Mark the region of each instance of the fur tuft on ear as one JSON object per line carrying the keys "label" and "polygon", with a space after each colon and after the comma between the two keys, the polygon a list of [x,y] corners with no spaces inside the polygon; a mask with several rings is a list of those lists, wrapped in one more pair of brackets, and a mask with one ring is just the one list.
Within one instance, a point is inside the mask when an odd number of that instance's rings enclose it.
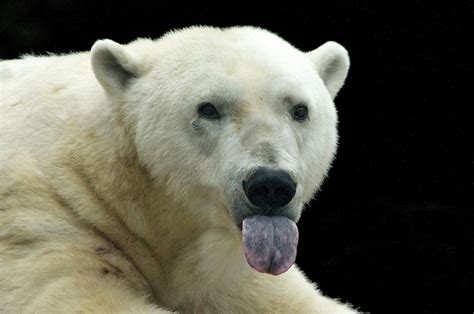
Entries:
{"label": "fur tuft on ear", "polygon": [[123,46],[109,39],[99,40],[93,45],[91,51],[91,62],[93,71],[97,79],[106,91],[121,90],[126,88],[131,79],[138,77],[138,70],[137,61],[127,52]]}
{"label": "fur tuft on ear", "polygon": [[347,76],[350,64],[349,56],[347,50],[339,44],[335,42],[329,41],[312,51],[307,53],[309,57],[315,66],[317,71],[324,83],[333,99],[335,98],[338,92],[342,87]]}

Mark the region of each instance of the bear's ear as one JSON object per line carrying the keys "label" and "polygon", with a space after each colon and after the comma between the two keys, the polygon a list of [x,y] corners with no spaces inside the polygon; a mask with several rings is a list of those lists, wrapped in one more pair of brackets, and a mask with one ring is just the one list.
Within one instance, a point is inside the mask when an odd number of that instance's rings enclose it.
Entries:
{"label": "bear's ear", "polygon": [[109,39],[99,40],[93,45],[91,51],[91,62],[93,71],[97,79],[106,91],[110,92],[116,90],[121,90],[125,89],[130,81],[138,76],[138,63],[133,56],[128,53],[123,46]]}
{"label": "bear's ear", "polygon": [[339,44],[335,42],[329,41],[312,51],[307,53],[309,57],[315,66],[317,71],[324,83],[333,99],[334,99],[343,85],[348,73],[350,62],[347,50]]}

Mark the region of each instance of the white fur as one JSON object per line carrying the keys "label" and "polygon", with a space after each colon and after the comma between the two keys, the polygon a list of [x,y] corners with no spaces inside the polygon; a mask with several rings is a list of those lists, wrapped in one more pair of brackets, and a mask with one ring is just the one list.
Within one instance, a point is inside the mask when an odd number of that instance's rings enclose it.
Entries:
{"label": "white fur", "polygon": [[[124,46],[109,40],[98,41],[91,51],[60,56],[34,57],[0,62],[0,312],[114,312],[155,313],[170,310],[185,312],[215,312],[350,313],[351,308],[323,296],[295,266],[280,276],[260,274],[248,266],[244,257],[232,202],[242,196],[238,186],[251,170],[264,165],[288,171],[299,185],[291,205],[298,219],[303,207],[317,191],[331,163],[337,144],[337,117],[332,99],[342,86],[349,67],[347,52],[337,43],[328,43],[309,53],[303,53],[272,33],[252,27],[218,28],[194,27],[170,33],[158,40],[140,39]],[[197,116],[197,105],[204,101],[216,103],[224,118],[217,122],[208,121]],[[295,122],[288,113],[292,106],[304,102],[309,106],[310,120],[303,123]],[[273,149],[278,157],[274,164],[266,165],[265,152],[257,150],[263,144]]]}

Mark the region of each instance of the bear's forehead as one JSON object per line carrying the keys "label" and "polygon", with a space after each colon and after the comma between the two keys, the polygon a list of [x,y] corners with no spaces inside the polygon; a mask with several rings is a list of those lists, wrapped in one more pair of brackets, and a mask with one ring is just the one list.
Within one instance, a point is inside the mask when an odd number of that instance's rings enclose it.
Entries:
{"label": "bear's forehead", "polygon": [[310,68],[309,62],[303,53],[281,38],[265,30],[252,27],[237,27],[225,29],[206,27],[192,27],[176,33],[171,33],[164,37],[162,46],[168,47],[165,51],[174,51],[171,55],[176,62],[189,64],[202,67],[208,66],[225,68],[226,72],[233,72],[239,70],[254,70],[274,73],[279,72],[296,72],[301,73],[304,68]]}
{"label": "bear's forehead", "polygon": [[188,91],[206,91],[206,94],[219,95],[223,94],[225,99],[266,98],[282,99],[291,98],[307,99],[313,96],[315,82],[318,82],[317,75],[312,63],[305,57],[303,53],[279,37],[267,31],[250,27],[222,29],[197,27],[169,34],[156,42],[157,46],[155,60],[152,65],[158,83],[171,77],[181,85],[188,86]]}

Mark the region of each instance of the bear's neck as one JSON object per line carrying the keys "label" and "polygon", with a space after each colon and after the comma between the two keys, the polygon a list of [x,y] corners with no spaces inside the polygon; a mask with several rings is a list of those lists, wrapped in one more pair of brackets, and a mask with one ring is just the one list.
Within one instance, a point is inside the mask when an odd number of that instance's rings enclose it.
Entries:
{"label": "bear's neck", "polygon": [[[202,264],[210,263],[197,257],[207,258],[194,252],[209,244],[204,240],[212,233],[218,233],[221,243],[214,243],[224,249],[235,246],[238,252],[240,242],[237,229],[225,214],[225,211],[214,208],[199,211],[188,208],[166,193],[161,182],[152,178],[139,161],[130,134],[106,114],[97,126],[83,126],[82,135],[69,139],[67,174],[62,182],[58,182],[57,190],[62,192],[76,215],[96,228],[102,235],[115,244],[136,266],[148,283],[156,299],[164,304],[172,302],[169,292],[175,291],[183,277],[187,276],[187,281],[194,276],[196,280],[201,280],[198,274],[191,274]],[[84,203],[84,199],[77,200],[76,193],[89,195],[88,203]],[[86,146],[82,143],[85,137],[89,140]]]}

